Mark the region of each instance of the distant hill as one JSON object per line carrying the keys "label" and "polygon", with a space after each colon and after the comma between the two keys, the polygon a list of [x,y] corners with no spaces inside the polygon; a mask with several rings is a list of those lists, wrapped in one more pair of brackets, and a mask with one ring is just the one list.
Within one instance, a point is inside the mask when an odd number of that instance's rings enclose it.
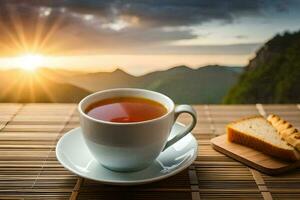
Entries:
{"label": "distant hill", "polygon": [[90,93],[89,91],[67,83],[59,83],[52,80],[48,78],[48,75],[39,71],[36,73],[32,73],[21,70],[8,70],[1,73],[0,76],[0,102],[64,102],[78,102],[84,97]]}
{"label": "distant hill", "polygon": [[224,99],[224,103],[238,104],[241,103],[299,103],[300,101],[300,31],[293,33],[285,33],[282,35],[277,35],[265,44],[257,53],[255,58],[250,61],[245,71],[241,76],[239,80]]}
{"label": "distant hill", "polygon": [[207,66],[196,69],[192,69],[186,66],[179,66],[163,71],[157,71],[141,76],[133,76],[119,69],[112,72],[107,72],[87,73],[56,69],[41,68],[37,72],[32,73],[21,70],[8,70],[0,73],[0,102],[78,102],[84,97],[93,92],[111,88],[126,87],[143,88],[161,92],[171,97],[177,103],[186,103],[190,104],[203,103],[221,103],[222,99],[229,89],[237,80],[242,69],[241,67]]}
{"label": "distant hill", "polygon": [[242,69],[241,67],[208,66],[194,69],[184,66],[179,66],[167,70],[154,72],[138,77],[130,75],[119,69],[113,72],[102,72],[85,74],[72,76],[67,78],[68,82],[79,87],[92,91],[98,91],[110,88],[123,87],[130,87],[143,88],[161,92],[171,97],[177,103],[221,103],[222,99],[224,96],[237,80]]}
{"label": "distant hill", "polygon": [[90,91],[98,91],[110,88],[123,87],[134,87],[137,81],[137,77],[131,75],[119,69],[116,70],[112,72],[102,72],[88,73],[65,78],[68,82],[79,87],[81,87]]}

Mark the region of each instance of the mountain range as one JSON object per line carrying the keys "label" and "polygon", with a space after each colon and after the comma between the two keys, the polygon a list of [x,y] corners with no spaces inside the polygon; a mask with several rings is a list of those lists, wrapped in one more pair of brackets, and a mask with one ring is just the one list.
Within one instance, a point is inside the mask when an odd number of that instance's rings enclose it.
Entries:
{"label": "mountain range", "polygon": [[193,69],[186,66],[179,66],[163,71],[158,71],[140,76],[133,76],[119,69],[112,72],[105,72],[87,73],[68,70],[41,68],[33,73],[17,69],[1,71],[0,76],[0,102],[78,102],[84,97],[91,93],[111,88],[125,87],[144,88],[160,92],[169,96],[177,103],[197,104],[206,103],[224,103],[228,104],[263,103],[300,103],[300,31],[291,33],[278,34],[267,42],[256,52],[256,56],[252,59],[246,67],[232,67],[213,65]]}
{"label": "mountain range", "polygon": [[119,69],[112,72],[103,72],[89,73],[77,72],[66,70],[43,68],[34,73],[26,72],[22,70],[8,70],[0,74],[0,102],[79,102],[82,98],[90,93],[111,88],[124,87],[129,87],[149,89],[163,93],[169,96],[177,103],[187,103],[191,104],[202,103],[221,103],[224,96],[237,80],[242,71],[241,67],[214,66],[201,67],[197,69],[192,69],[186,66],[179,66],[163,71],[157,71],[141,76],[133,76]]}
{"label": "mountain range", "polygon": [[248,64],[245,71],[241,76],[238,81],[229,92],[224,99],[224,103],[236,104],[253,103],[300,103],[300,31],[292,33],[286,32],[283,34],[278,34],[258,50],[255,57]]}
{"label": "mountain range", "polygon": [[21,70],[15,69],[13,70],[2,71],[0,74],[0,102],[18,102],[22,103],[33,102],[60,102],[64,103],[71,102],[77,102],[91,92],[81,88],[67,83],[56,82],[49,79],[46,74],[41,73],[38,71],[37,73],[33,73]]}

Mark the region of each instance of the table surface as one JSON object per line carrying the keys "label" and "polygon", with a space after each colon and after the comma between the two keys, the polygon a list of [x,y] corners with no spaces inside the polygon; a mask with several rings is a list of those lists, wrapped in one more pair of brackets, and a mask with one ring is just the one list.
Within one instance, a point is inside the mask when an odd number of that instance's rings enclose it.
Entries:
{"label": "table surface", "polygon": [[[300,199],[300,169],[278,176],[269,176],[252,169],[221,154],[212,149],[210,143],[211,138],[225,133],[224,127],[228,122],[245,116],[261,114],[276,113],[300,128],[300,105],[235,105],[231,106],[225,105],[195,105],[198,115],[197,127],[192,131],[199,144],[197,159],[188,169],[170,178],[157,182],[140,186],[124,187],[104,185],[98,182],[80,178],[65,169],[60,165],[55,156],[55,146],[60,137],[69,130],[79,126],[79,119],[75,104],[7,104],[1,103],[0,109],[0,199],[135,199],[189,199],[193,200],[206,199]],[[186,123],[190,120],[188,116],[182,116],[179,121]]]}

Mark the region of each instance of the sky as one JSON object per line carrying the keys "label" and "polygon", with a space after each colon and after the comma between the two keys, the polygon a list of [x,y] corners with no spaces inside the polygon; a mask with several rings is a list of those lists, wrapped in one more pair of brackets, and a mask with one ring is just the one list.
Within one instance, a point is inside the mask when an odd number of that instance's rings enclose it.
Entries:
{"label": "sky", "polygon": [[195,68],[209,64],[215,64],[233,66],[245,66],[263,44],[277,34],[286,31],[295,31],[300,30],[300,0],[229,0],[225,1],[215,0],[130,0],[126,1],[78,0],[45,0],[41,1],[29,0],[0,0],[0,68],[4,69],[18,67],[29,59],[19,59],[25,55],[39,55],[40,66],[63,68],[74,70],[101,71],[111,71],[118,67],[130,73],[138,75],[156,70],[161,70],[178,65],[188,65]]}

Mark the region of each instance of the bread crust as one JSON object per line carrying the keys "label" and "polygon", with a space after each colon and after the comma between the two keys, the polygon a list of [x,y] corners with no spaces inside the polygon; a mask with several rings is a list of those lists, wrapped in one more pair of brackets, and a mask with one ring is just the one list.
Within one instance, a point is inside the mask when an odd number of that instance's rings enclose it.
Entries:
{"label": "bread crust", "polygon": [[284,140],[292,146],[297,150],[300,151],[300,132],[290,123],[284,120],[278,116],[273,114],[270,114],[267,119],[273,126],[278,132],[282,139]]}
{"label": "bread crust", "polygon": [[269,155],[285,160],[291,161],[295,161],[300,159],[299,155],[296,151],[284,149],[275,146],[264,141],[249,135],[243,133],[239,131],[232,128],[231,125],[237,123],[246,119],[257,118],[264,118],[261,116],[252,116],[254,117],[249,117],[230,124],[226,127],[227,137],[227,139],[231,142],[233,142],[241,144],[252,148],[262,152]]}

